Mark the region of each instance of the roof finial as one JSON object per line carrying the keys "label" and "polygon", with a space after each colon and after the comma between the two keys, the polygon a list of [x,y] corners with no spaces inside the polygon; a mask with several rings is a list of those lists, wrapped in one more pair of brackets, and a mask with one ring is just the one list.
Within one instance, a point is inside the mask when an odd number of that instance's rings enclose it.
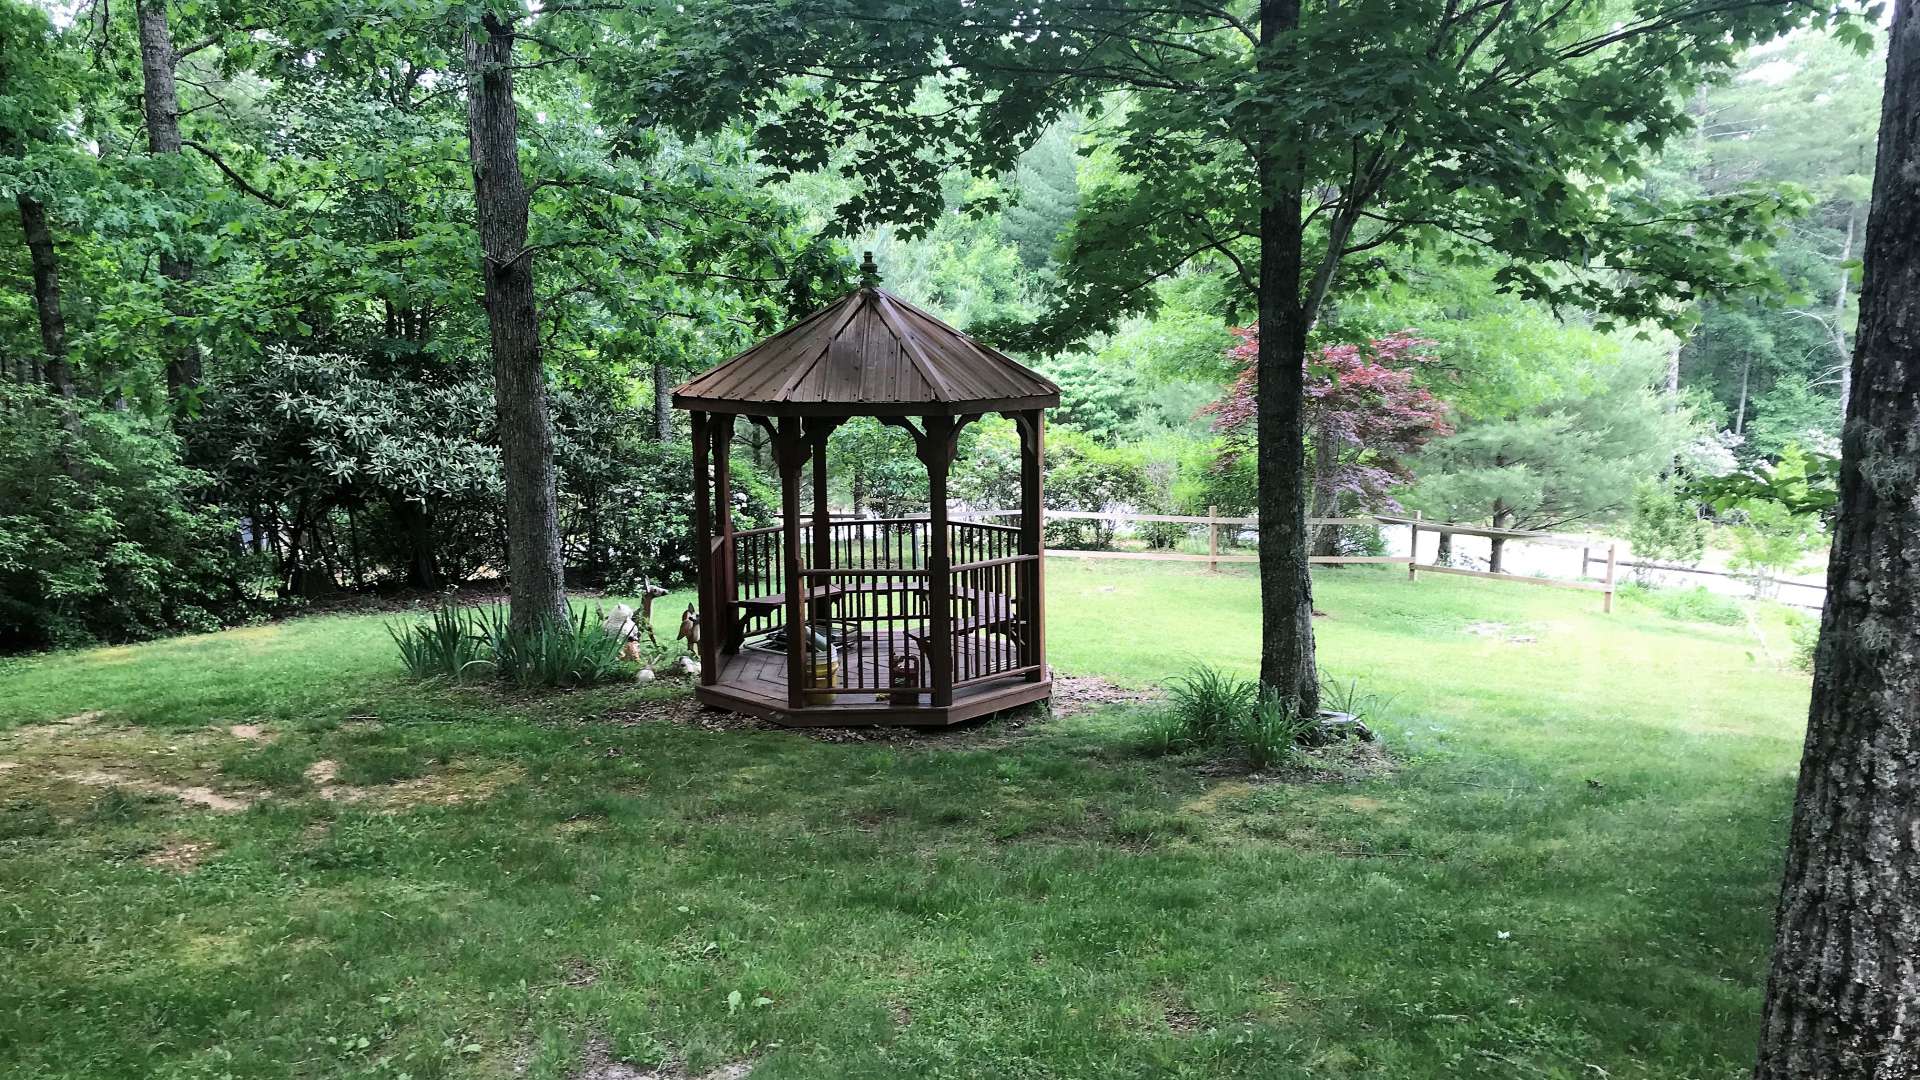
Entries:
{"label": "roof finial", "polygon": [[861,287],[870,288],[877,286],[880,281],[877,264],[871,251],[866,251],[859,268],[861,273]]}

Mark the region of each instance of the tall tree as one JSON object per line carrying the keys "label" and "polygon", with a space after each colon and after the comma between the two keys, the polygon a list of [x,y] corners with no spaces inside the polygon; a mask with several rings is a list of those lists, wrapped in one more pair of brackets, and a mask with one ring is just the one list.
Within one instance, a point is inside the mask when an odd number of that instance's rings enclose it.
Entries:
{"label": "tall tree", "polygon": [[1461,3],[1456,0],[1261,0],[1254,10],[1202,0],[949,0],[905,6],[886,0],[756,0],[687,5],[670,47],[634,81],[629,110],[647,116],[669,107],[698,127],[743,110],[777,109],[762,130],[762,147],[777,164],[799,170],[834,165],[863,183],[843,209],[847,222],[934,219],[940,179],[955,165],[999,175],[1061,114],[1112,105],[1104,139],[1125,176],[1104,191],[1084,192],[1058,287],[1058,311],[1028,341],[1076,340],[1154,302],[1152,285],[1196,259],[1224,259],[1238,269],[1261,326],[1259,430],[1262,680],[1311,711],[1317,700],[1306,545],[1301,374],[1309,332],[1353,255],[1393,245],[1455,245],[1499,260],[1504,284],[1526,295],[1597,307],[1632,321],[1669,315],[1664,301],[1748,277],[1740,242],[1764,234],[1773,199],[1733,197],[1712,206],[1659,205],[1621,183],[1635,176],[1639,158],[1687,127],[1680,91],[1729,66],[1737,52],[1821,13],[1813,2],[1737,6],[1719,0]]}
{"label": "tall tree", "polygon": [[61,156],[65,141],[58,128],[73,103],[56,68],[65,58],[50,21],[42,12],[10,0],[0,0],[0,160],[5,162],[9,176],[0,191],[11,188],[32,273],[34,305],[43,355],[40,363],[30,365],[54,392],[70,401],[76,393],[68,356],[66,325],[60,282],[60,261],[48,215],[50,160]]}
{"label": "tall tree", "polygon": [[511,17],[488,11],[467,41],[469,140],[486,309],[491,337],[497,421],[505,478],[512,625],[523,630],[567,618],[551,426],[534,288],[534,252],[528,245],[528,194],[519,159],[519,108],[514,96],[515,29]]}
{"label": "tall tree", "polygon": [[1920,803],[1920,502],[1920,213],[1920,17],[1912,0],[1898,0],[1891,28],[1875,178],[1866,225],[1860,317],[1852,369],[1853,392],[1843,433],[1840,495],[1805,744],[1788,847],[1757,1067],[1756,1080],[1892,1080],[1920,1075]]}
{"label": "tall tree", "polygon": [[[178,59],[165,0],[140,0],[136,8],[143,86],[142,104],[150,154],[177,159],[183,148],[176,71]],[[196,342],[176,342],[167,360],[166,379],[169,393],[176,398],[189,392],[201,380],[200,359]],[[179,290],[194,277],[193,263],[181,252],[170,246],[163,246],[157,263],[162,277],[173,286],[168,300],[177,315],[184,300]]]}

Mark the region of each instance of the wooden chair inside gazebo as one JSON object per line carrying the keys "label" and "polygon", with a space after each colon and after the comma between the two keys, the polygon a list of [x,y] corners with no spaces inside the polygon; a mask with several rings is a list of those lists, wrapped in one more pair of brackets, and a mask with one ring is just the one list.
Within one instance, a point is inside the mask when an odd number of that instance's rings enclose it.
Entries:
{"label": "wooden chair inside gazebo", "polygon": [[[1058,404],[1059,390],[1049,380],[881,288],[869,253],[862,288],[674,390],[673,404],[691,413],[694,448],[694,524],[701,627],[699,701],[792,725],[946,725],[1049,697],[1052,677],[1045,658],[1042,470],[1045,409]],[[906,431],[927,474],[928,514],[884,519],[834,516],[829,509],[827,457],[830,433],[850,418],[865,416]],[[1021,448],[1019,521],[1016,525],[949,520],[948,479],[963,428],[990,413],[1003,413],[1017,425]],[[782,493],[779,525],[738,531],[732,524],[731,447],[742,418],[768,433]],[[811,463],[810,505],[801,511]]]}

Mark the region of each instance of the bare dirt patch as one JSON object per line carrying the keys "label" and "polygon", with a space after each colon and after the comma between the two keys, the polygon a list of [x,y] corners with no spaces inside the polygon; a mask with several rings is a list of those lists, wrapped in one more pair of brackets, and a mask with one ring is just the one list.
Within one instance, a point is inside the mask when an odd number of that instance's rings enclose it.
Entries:
{"label": "bare dirt patch", "polygon": [[91,770],[56,774],[58,779],[92,787],[115,787],[141,793],[170,796],[188,805],[221,813],[241,812],[262,796],[259,792],[243,791],[220,792],[203,785],[179,785],[147,777],[106,770]]}
{"label": "bare dirt patch", "polygon": [[1245,781],[1229,781],[1212,786],[1200,795],[1182,805],[1181,810],[1188,813],[1211,814],[1218,811],[1222,802],[1231,798],[1236,798],[1253,790],[1252,785]]}
{"label": "bare dirt patch", "polygon": [[271,742],[275,736],[262,725],[247,723],[229,725],[225,728],[226,732],[233,737],[250,743],[263,744]]}
{"label": "bare dirt patch", "polygon": [[212,771],[217,743],[229,737],[217,729],[182,731],[151,728],[107,721],[101,711],[79,713],[54,723],[25,726],[0,734],[0,752],[13,767],[8,782],[28,785],[27,796],[48,807],[78,809],[97,797],[93,789],[113,787],[137,794],[171,797],[193,808],[229,813],[243,810],[264,795],[259,791],[225,789]]}
{"label": "bare dirt patch", "polygon": [[1158,690],[1140,690],[1121,687],[1101,677],[1095,676],[1066,676],[1055,674],[1050,710],[1055,718],[1062,718],[1076,715],[1112,705],[1138,704],[1159,699],[1163,694]]}
{"label": "bare dirt patch", "polygon": [[1463,627],[1463,632],[1469,635],[1497,640],[1510,645],[1535,644],[1538,640],[1537,634],[1518,632],[1507,624],[1495,622],[1476,622]]}
{"label": "bare dirt patch", "polygon": [[428,805],[445,806],[490,800],[503,788],[526,777],[518,765],[473,770],[458,768],[377,786],[359,786],[338,782],[339,764],[330,758],[314,762],[303,774],[322,800],[340,803],[368,803],[386,810],[399,810]]}
{"label": "bare dirt patch", "polygon": [[183,874],[191,872],[215,851],[217,846],[210,842],[176,840],[142,857],[141,862],[149,867]]}

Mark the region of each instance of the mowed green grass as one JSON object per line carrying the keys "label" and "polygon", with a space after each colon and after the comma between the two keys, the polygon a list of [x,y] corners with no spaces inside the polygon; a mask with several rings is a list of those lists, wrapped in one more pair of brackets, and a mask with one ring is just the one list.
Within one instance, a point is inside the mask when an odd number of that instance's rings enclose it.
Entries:
{"label": "mowed green grass", "polygon": [[[568,1077],[607,1059],[703,1070],[751,1063],[754,1077],[1400,1077],[1729,1078],[1746,1075],[1806,695],[1777,612],[1762,610],[1751,628],[1678,621],[1634,602],[1606,617],[1596,595],[1501,583],[1347,569],[1316,578],[1324,666],[1392,703],[1373,716],[1396,765],[1390,773],[1314,783],[1264,781],[1203,760],[1147,758],[1136,750],[1142,706],[1116,707],[1048,723],[871,744],[618,718],[644,699],[684,695],[685,683],[528,697],[404,682],[379,617],[320,617],[140,646],[58,654],[0,667],[0,809],[0,1072],[10,1077]],[[1145,687],[1199,660],[1251,671],[1258,651],[1253,579],[1246,572],[1059,559],[1050,562],[1051,659],[1061,671]],[[168,794],[194,787],[266,795],[241,812],[216,813]],[[326,799],[308,770],[321,761],[357,800]],[[227,733],[232,724],[259,724],[263,742]]]}

